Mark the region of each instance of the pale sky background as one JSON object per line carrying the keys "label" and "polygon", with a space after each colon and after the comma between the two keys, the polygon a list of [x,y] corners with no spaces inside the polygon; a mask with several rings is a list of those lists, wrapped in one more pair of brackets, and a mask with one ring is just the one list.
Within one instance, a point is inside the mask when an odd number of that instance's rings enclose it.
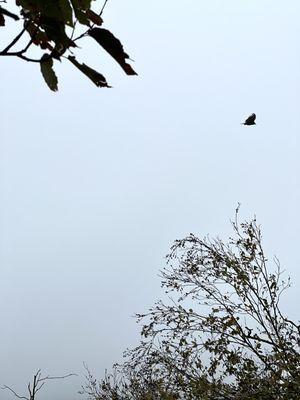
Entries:
{"label": "pale sky background", "polygon": [[[138,344],[139,330],[132,316],[135,312],[146,311],[162,294],[157,274],[174,239],[183,237],[189,233],[226,237],[230,232],[230,219],[238,202],[242,203],[241,219],[255,215],[263,228],[265,248],[270,257],[277,255],[295,284],[282,305],[292,318],[299,319],[299,211],[300,197],[299,180],[300,164],[299,151],[300,49],[299,0],[199,0],[173,1],[109,0],[104,14],[105,26],[121,39],[134,64],[139,77],[127,77],[116,63],[90,38],[84,39],[78,58],[103,73],[114,89],[98,89],[69,63],[54,63],[60,83],[58,93],[49,92],[40,75],[38,66],[15,59],[1,59],[0,202],[0,304],[1,326],[0,355],[0,385],[6,384],[23,393],[30,377],[39,367],[47,374],[83,373],[82,362],[86,362],[97,377],[121,357],[123,350]],[[40,395],[39,400],[77,399],[82,377],[50,383]],[[252,112],[257,113],[257,127],[245,127],[239,124]],[[1,31],[1,49],[6,45],[6,33]],[[0,392],[0,399],[9,399],[9,393]]]}

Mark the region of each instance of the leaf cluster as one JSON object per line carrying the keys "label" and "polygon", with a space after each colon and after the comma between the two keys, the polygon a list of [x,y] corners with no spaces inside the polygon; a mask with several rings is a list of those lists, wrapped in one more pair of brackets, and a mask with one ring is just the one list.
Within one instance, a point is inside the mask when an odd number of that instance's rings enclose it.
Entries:
{"label": "leaf cluster", "polygon": [[[94,12],[92,3],[100,3],[92,0],[16,0],[16,5],[18,9],[18,14],[12,12],[6,8],[0,6],[0,26],[3,30],[7,20],[14,20],[20,31],[12,41],[0,52],[0,56],[14,56],[29,62],[39,63],[42,75],[49,88],[53,91],[58,91],[58,80],[53,68],[54,62],[67,60],[94,83],[97,87],[110,87],[102,74],[84,63],[79,62],[74,53],[78,46],[78,42],[85,37],[89,37],[95,40],[121,67],[127,75],[136,75],[136,73],[128,62],[129,56],[125,52],[121,43],[109,30],[102,28],[103,21],[102,14],[107,1],[106,0],[100,12]],[[21,49],[16,50],[16,46],[20,45],[21,41],[25,43]],[[31,52],[41,54],[37,57],[32,57]]]}

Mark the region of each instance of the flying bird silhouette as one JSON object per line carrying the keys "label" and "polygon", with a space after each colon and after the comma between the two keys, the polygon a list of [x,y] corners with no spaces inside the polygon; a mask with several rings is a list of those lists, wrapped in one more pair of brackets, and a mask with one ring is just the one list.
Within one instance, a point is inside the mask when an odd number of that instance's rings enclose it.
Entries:
{"label": "flying bird silhouette", "polygon": [[254,113],[252,114],[246,119],[244,123],[241,124],[245,125],[255,125],[256,123],[255,124],[256,114]]}

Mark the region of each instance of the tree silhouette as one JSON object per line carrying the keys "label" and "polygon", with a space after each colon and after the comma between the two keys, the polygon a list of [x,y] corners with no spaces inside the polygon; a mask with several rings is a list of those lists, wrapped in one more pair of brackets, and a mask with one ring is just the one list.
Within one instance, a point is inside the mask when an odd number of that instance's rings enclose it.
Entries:
{"label": "tree silhouette", "polygon": [[295,400],[300,398],[300,326],[285,315],[280,306],[281,297],[290,284],[289,278],[285,279],[279,262],[275,257],[272,268],[263,250],[261,230],[255,219],[239,224],[237,216],[232,223],[234,236],[227,241],[219,239],[200,238],[192,234],[181,240],[176,240],[167,259],[167,266],[161,271],[162,285],[168,295],[168,299],[158,301],[147,313],[137,314],[137,319],[143,323],[141,334],[142,338],[139,346],[125,353],[125,363],[116,366],[112,375],[108,375],[95,386],[96,390],[89,396],[93,400],[112,399],[132,400],[153,399],[216,400]]}

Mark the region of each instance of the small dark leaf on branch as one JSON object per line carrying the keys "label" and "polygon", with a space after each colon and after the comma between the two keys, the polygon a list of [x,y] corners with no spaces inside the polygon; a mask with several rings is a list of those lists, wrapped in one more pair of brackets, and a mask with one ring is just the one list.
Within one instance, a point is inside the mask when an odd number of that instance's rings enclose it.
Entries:
{"label": "small dark leaf on branch", "polygon": [[0,14],[0,26],[5,26],[5,19],[3,15],[4,14]]}
{"label": "small dark leaf on branch", "polygon": [[70,0],[74,10],[79,10],[86,11],[90,9],[91,5],[91,0]]}
{"label": "small dark leaf on branch", "polygon": [[86,10],[88,10],[90,6],[90,1],[70,0],[73,7],[74,13],[76,18],[80,23],[85,25],[89,25],[89,20],[86,14]]}
{"label": "small dark leaf on branch", "polygon": [[97,14],[93,11],[92,10],[88,10],[86,13],[88,17],[89,20],[93,23],[99,26],[102,25],[103,21],[103,19]]}
{"label": "small dark leaf on branch", "polygon": [[89,30],[89,35],[95,39],[118,63],[120,65],[127,75],[138,75],[132,68],[130,64],[126,63],[125,59],[129,59],[129,55],[125,53],[122,45],[120,41],[109,31],[105,29],[101,28],[93,28]]}
{"label": "small dark leaf on branch", "polygon": [[30,13],[36,14],[40,14],[41,17],[50,18],[59,21],[65,25],[73,26],[72,16],[73,12],[72,8],[69,1],[70,0],[17,0],[17,5],[21,5],[24,10],[28,10],[30,15]]}
{"label": "small dark leaf on branch", "polygon": [[51,57],[47,54],[44,54],[41,60],[40,64],[41,72],[45,81],[49,88],[53,91],[57,91],[58,89],[58,81],[55,73],[53,69],[53,61]]}
{"label": "small dark leaf on branch", "polygon": [[101,87],[105,87],[109,88],[112,87],[108,85],[106,80],[104,76],[90,67],[83,63],[81,64],[78,62],[74,56],[69,56],[68,58],[73,65],[74,65],[91,80],[96,86]]}
{"label": "small dark leaf on branch", "polygon": [[41,18],[41,26],[45,32],[50,41],[54,41],[57,49],[61,55],[70,47],[76,47],[76,45],[67,35],[65,31],[65,27],[64,23],[61,22],[52,18],[48,18],[45,17]]}
{"label": "small dark leaf on branch", "polygon": [[0,6],[0,13],[1,15],[5,15],[15,20],[19,20],[19,17],[15,14],[14,14],[9,11],[5,9]]}

